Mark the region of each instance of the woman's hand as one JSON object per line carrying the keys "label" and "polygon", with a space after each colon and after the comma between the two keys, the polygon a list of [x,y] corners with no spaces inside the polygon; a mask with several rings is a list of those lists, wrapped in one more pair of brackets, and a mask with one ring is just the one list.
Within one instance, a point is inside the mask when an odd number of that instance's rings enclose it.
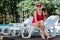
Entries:
{"label": "woman's hand", "polygon": [[37,21],[36,24],[38,28],[40,24],[40,23]]}
{"label": "woman's hand", "polygon": [[46,20],[46,18],[43,19]]}

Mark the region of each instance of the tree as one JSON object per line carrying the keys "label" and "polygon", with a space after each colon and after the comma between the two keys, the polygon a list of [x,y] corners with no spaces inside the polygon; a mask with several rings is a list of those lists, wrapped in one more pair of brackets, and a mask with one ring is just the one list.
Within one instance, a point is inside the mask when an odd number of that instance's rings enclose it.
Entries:
{"label": "tree", "polygon": [[[56,2],[55,0],[47,0],[45,1],[45,0],[25,0],[20,2],[18,5],[18,7],[21,7],[22,6],[22,8],[20,8],[20,9],[25,11],[26,9],[29,10],[32,13],[34,10],[35,9],[35,6],[34,6],[37,2],[43,2],[45,4],[45,8],[47,9],[49,17],[50,15],[57,14],[53,12],[58,8],[54,6],[57,6],[57,3],[56,4],[55,3],[53,3],[53,1]],[[55,5],[54,4],[55,4]],[[19,8],[18,8],[19,9]],[[48,9],[47,8],[48,8]]]}

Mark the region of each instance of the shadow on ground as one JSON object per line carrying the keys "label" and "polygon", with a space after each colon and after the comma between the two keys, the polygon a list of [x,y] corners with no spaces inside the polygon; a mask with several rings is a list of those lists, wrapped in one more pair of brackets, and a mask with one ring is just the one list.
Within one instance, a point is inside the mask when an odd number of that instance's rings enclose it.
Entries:
{"label": "shadow on ground", "polygon": [[[7,37],[2,40],[42,40],[40,36],[39,37],[37,36],[33,37],[35,36],[32,37],[28,39],[24,39],[20,37]],[[57,36],[50,39],[51,40],[60,40],[60,35]],[[47,39],[46,38],[46,40],[47,40]]]}

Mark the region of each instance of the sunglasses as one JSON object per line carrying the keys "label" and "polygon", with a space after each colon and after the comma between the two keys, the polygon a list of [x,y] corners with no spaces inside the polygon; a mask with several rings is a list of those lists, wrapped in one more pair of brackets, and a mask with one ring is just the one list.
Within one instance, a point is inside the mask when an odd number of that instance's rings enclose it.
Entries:
{"label": "sunglasses", "polygon": [[37,5],[37,7],[41,7],[43,5]]}

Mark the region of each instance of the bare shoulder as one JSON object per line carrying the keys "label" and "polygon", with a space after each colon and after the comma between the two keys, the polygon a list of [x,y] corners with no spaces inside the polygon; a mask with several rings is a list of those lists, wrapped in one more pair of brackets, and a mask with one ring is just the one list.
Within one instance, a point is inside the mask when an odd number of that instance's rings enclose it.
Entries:
{"label": "bare shoulder", "polygon": [[47,11],[42,11],[43,13],[47,13]]}
{"label": "bare shoulder", "polygon": [[34,12],[36,15],[36,10]]}

